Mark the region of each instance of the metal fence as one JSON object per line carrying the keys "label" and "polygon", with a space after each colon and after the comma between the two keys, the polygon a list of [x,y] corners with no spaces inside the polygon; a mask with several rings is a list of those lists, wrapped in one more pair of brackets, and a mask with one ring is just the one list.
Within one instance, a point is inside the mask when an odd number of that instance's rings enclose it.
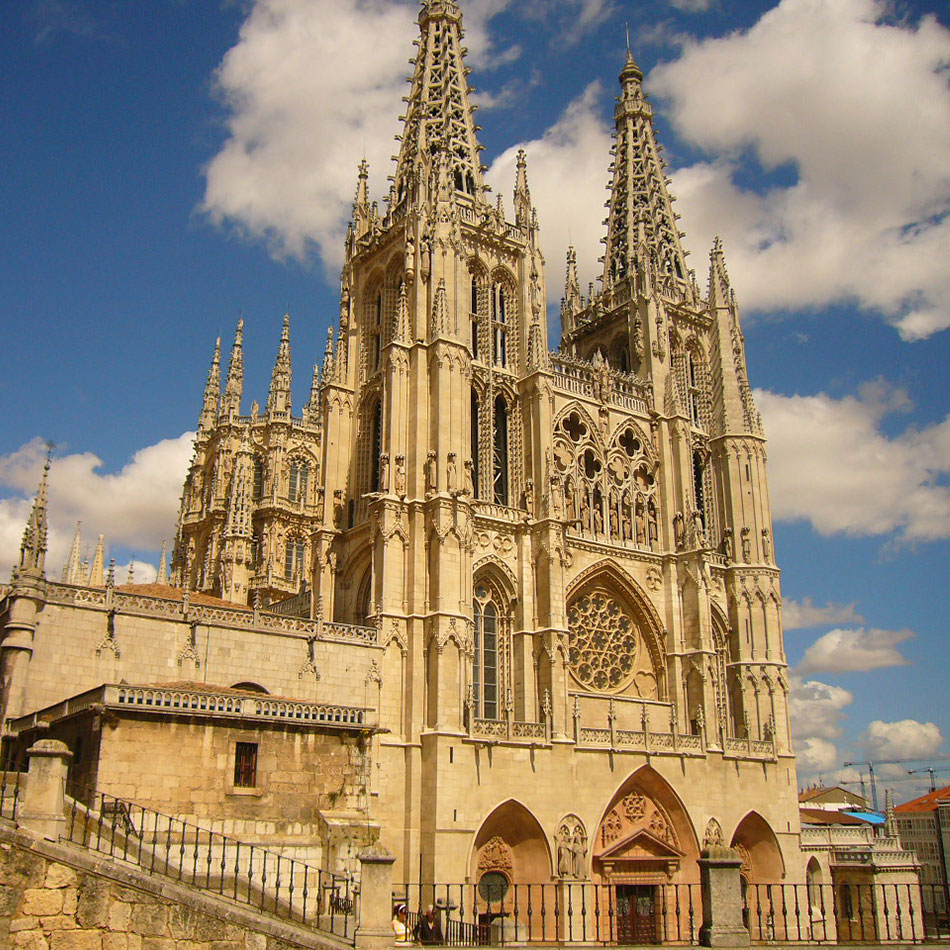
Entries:
{"label": "metal fence", "polygon": [[80,794],[89,804],[73,799],[68,805],[66,837],[76,844],[137,866],[151,874],[156,874],[240,902],[257,911],[304,924],[354,943],[358,917],[357,892],[352,881],[271,850],[264,849],[112,796],[85,790]]}
{"label": "metal fence", "polygon": [[0,818],[15,819],[22,794],[22,790],[24,773],[12,770],[9,766],[0,773]]}
{"label": "metal fence", "polygon": [[909,944],[920,943],[937,934],[937,920],[928,920],[923,908],[923,894],[920,884],[845,883],[813,884],[767,884],[749,885],[745,891],[743,916],[754,943],[770,943]]}
{"label": "metal fence", "polygon": [[398,900],[408,905],[410,930],[415,934],[419,917],[429,905],[434,907],[439,933],[430,942],[450,946],[495,946],[509,944],[645,944],[696,945],[703,912],[699,884],[664,884],[645,886],[602,885],[585,882],[550,884],[510,884],[484,876],[478,884],[404,884],[395,888]]}
{"label": "metal fence", "polygon": [[[698,946],[702,915],[701,889],[699,884],[608,885],[583,882],[552,884],[509,884],[503,875],[486,876],[477,884],[404,884],[394,889],[394,901],[407,904],[409,929],[419,941],[448,946],[502,946],[508,944],[647,945]],[[942,889],[912,884],[812,884],[751,884],[743,887],[742,919],[754,944],[893,944],[910,945],[950,936]],[[431,936],[417,929],[421,915],[428,906],[434,907],[435,933]]]}

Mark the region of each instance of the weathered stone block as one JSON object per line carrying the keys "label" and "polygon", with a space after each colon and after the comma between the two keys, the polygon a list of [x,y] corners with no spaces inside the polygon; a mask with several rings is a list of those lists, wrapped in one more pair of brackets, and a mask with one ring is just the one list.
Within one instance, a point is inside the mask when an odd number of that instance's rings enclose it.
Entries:
{"label": "weathered stone block", "polygon": [[98,927],[106,927],[110,902],[110,892],[109,883],[91,876],[87,876],[83,881],[79,891],[77,915],[77,921],[82,928],[90,929]]}
{"label": "weathered stone block", "polygon": [[63,909],[63,893],[58,890],[48,890],[44,888],[30,888],[25,890],[21,907],[22,913],[34,916],[50,916],[62,914]]}
{"label": "weathered stone block", "polygon": [[43,933],[36,931],[25,931],[13,933],[10,940],[10,946],[19,950],[49,950],[49,944],[47,939]]}
{"label": "weathered stone block", "polygon": [[62,931],[52,934],[50,938],[50,950],[102,950],[102,936],[99,930],[76,930],[74,931]]}
{"label": "weathered stone block", "polygon": [[168,934],[178,940],[187,940],[192,938],[198,918],[196,912],[184,905],[176,904],[169,909],[168,920]]}
{"label": "weathered stone block", "polygon": [[168,908],[162,905],[140,903],[133,905],[130,926],[132,931],[144,937],[157,936],[165,936],[167,931]]}
{"label": "weathered stone block", "polygon": [[108,928],[113,931],[120,931],[124,932],[128,931],[132,913],[132,904],[116,901],[111,904],[108,913]]}
{"label": "weathered stone block", "polygon": [[102,950],[128,950],[128,944],[129,936],[125,933],[106,933],[102,935]]}
{"label": "weathered stone block", "polygon": [[194,939],[197,941],[207,941],[224,940],[227,936],[226,926],[224,922],[208,917],[201,916],[197,921],[194,933]]}
{"label": "weathered stone block", "polygon": [[76,871],[68,866],[57,863],[51,863],[46,871],[45,887],[55,889],[74,885],[78,883],[78,877]]}
{"label": "weathered stone block", "polygon": [[80,929],[75,917],[71,915],[61,915],[52,917],[44,917],[40,918],[40,926],[43,930],[48,931],[73,930]]}
{"label": "weathered stone block", "polygon": [[176,950],[176,943],[173,939],[166,937],[143,937],[142,944],[142,950]]}
{"label": "weathered stone block", "polygon": [[9,932],[14,932],[38,929],[39,923],[36,917],[22,916],[9,921]]}

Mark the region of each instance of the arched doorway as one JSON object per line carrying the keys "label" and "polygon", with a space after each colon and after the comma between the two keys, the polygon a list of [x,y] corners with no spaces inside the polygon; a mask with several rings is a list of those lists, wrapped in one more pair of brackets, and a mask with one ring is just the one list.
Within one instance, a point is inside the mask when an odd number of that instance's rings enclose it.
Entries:
{"label": "arched doorway", "polygon": [[611,923],[614,938],[621,944],[651,944],[672,937],[665,929],[665,922],[680,918],[680,897],[691,900],[690,889],[667,886],[692,884],[698,881],[699,846],[692,824],[680,800],[668,782],[649,766],[644,766],[626,780],[611,800],[600,823],[592,847],[592,872],[594,880],[606,885],[614,919]]}

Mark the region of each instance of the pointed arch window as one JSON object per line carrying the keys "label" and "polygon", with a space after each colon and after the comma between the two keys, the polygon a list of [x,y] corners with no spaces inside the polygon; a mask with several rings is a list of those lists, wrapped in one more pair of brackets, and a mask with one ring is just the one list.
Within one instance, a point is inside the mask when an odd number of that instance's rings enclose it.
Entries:
{"label": "pointed arch window", "polygon": [[471,350],[473,359],[479,359],[478,344],[478,329],[479,323],[478,319],[479,287],[477,276],[472,275],[471,286],[470,318],[471,328]]}
{"label": "pointed arch window", "polygon": [[308,490],[309,476],[309,466],[305,461],[293,460],[290,464],[288,486],[288,499],[291,504],[306,503]]}
{"label": "pointed arch window", "polygon": [[492,287],[491,309],[493,336],[493,361],[496,366],[507,367],[507,328],[509,303],[507,290],[503,282],[495,282]]}
{"label": "pointed arch window", "polygon": [[382,290],[377,292],[375,304],[374,324],[371,345],[371,370],[375,370],[379,367],[381,352],[383,303]]}
{"label": "pointed arch window", "polygon": [[697,451],[693,452],[693,472],[694,490],[696,509],[700,514],[702,519],[704,530],[709,527],[706,507],[705,486],[705,468],[701,454]]}
{"label": "pointed arch window", "polygon": [[382,401],[376,403],[372,416],[370,439],[370,492],[378,492],[380,488],[380,467],[382,444]]}
{"label": "pointed arch window", "polygon": [[495,400],[494,407],[493,471],[493,499],[496,504],[507,505],[509,498],[509,441],[508,437],[509,423],[508,406],[503,396],[499,395]]}
{"label": "pointed arch window", "polygon": [[285,544],[285,556],[284,571],[286,580],[298,580],[306,577],[305,543],[302,539],[288,538]]}
{"label": "pointed arch window", "polygon": [[263,459],[255,456],[253,470],[253,498],[256,502],[263,497],[264,491],[264,477],[265,467]]}
{"label": "pointed arch window", "polygon": [[499,708],[499,606],[493,593],[485,585],[477,585],[474,601],[474,657],[472,678],[476,718],[497,719]]}
{"label": "pointed arch window", "polygon": [[470,448],[472,463],[472,479],[475,500],[480,498],[480,476],[479,453],[480,431],[480,405],[477,390],[471,389],[471,423]]}

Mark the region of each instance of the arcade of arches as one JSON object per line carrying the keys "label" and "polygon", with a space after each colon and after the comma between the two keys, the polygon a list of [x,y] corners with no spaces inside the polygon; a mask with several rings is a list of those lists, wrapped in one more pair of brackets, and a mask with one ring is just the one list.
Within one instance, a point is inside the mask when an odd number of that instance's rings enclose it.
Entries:
{"label": "arcade of arches", "polygon": [[[511,798],[498,806],[485,818],[476,834],[470,856],[469,876],[491,900],[499,900],[511,885],[572,881],[627,887],[699,882],[698,860],[703,847],[729,840],[743,859],[742,876],[746,883],[781,883],[786,873],[779,842],[769,824],[755,811],[746,815],[726,840],[717,817],[704,818],[701,825],[694,822],[671,785],[650,766],[642,766],[623,782],[598,816],[586,824],[583,815],[566,813],[547,831],[527,806]],[[696,832],[699,827],[705,828],[702,840]]]}

